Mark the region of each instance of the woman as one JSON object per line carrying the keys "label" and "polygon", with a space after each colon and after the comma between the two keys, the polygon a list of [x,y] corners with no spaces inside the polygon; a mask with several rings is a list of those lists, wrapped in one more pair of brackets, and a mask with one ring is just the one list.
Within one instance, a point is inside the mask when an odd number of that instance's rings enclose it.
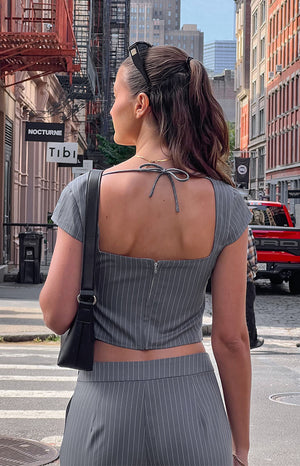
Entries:
{"label": "woman", "polygon": [[[153,47],[146,43],[137,43],[130,47],[130,55],[120,67],[114,87],[115,101],[111,111],[116,143],[136,146],[136,155],[122,163],[105,171],[102,178],[99,217],[99,250],[95,251],[96,261],[95,280],[98,303],[95,315],[95,330],[94,367],[92,372],[80,371],[77,385],[69,409],[61,452],[61,466],[76,466],[109,465],[116,466],[177,465],[228,466],[234,464],[248,465],[249,435],[250,365],[248,333],[245,318],[245,302],[247,231],[250,214],[241,197],[231,185],[230,179],[224,170],[228,147],[227,127],[220,107],[212,95],[208,77],[202,64],[177,48],[166,46]],[[82,243],[86,182],[87,178],[84,174],[69,184],[63,192],[52,218],[58,225],[58,236],[47,280],[41,293],[40,301],[46,325],[60,335],[68,329],[76,312],[76,297],[80,288]],[[213,315],[212,344],[221,380],[226,408],[226,414],[211,363],[202,342],[201,327],[207,281],[212,276]]]}

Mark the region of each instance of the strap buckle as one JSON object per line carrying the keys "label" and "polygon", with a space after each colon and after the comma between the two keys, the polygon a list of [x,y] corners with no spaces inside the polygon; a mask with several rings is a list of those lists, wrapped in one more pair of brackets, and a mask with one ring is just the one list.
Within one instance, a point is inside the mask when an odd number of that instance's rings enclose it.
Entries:
{"label": "strap buckle", "polygon": [[79,304],[94,305],[96,304],[97,300],[96,296],[94,295],[94,291],[92,290],[80,290],[80,292],[77,296],[77,301]]}

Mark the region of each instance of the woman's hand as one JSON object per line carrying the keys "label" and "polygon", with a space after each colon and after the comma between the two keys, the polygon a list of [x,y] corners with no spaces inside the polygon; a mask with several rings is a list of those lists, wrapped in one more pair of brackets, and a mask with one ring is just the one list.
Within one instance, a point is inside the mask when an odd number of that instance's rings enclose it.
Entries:
{"label": "woman's hand", "polygon": [[247,455],[243,460],[242,457],[238,456],[234,453],[233,454],[233,466],[248,466],[248,460]]}

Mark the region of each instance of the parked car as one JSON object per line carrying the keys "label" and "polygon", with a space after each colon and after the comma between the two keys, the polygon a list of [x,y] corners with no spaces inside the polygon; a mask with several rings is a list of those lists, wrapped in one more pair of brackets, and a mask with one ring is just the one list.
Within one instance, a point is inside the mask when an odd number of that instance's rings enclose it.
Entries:
{"label": "parked car", "polygon": [[253,215],[252,220],[250,223],[255,239],[257,251],[259,269],[257,274],[256,279],[269,278],[272,284],[279,284],[284,281],[289,282],[289,288],[291,293],[296,294],[300,294],[300,228],[294,227],[291,217],[285,205],[277,202],[266,201],[250,200],[247,204]]}

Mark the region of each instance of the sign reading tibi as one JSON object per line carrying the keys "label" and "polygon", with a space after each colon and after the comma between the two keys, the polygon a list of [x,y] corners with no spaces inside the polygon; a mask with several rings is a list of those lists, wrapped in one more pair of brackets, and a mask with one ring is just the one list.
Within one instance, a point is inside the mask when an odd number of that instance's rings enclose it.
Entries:
{"label": "sign reading tibi", "polygon": [[66,163],[73,164],[77,164],[78,143],[72,143],[67,142],[63,143],[47,143],[47,152],[46,161],[49,162]]}
{"label": "sign reading tibi", "polygon": [[31,122],[30,122],[26,122],[25,131],[25,141],[39,141],[46,142],[50,141],[63,142],[64,140],[64,124],[56,123]]}

